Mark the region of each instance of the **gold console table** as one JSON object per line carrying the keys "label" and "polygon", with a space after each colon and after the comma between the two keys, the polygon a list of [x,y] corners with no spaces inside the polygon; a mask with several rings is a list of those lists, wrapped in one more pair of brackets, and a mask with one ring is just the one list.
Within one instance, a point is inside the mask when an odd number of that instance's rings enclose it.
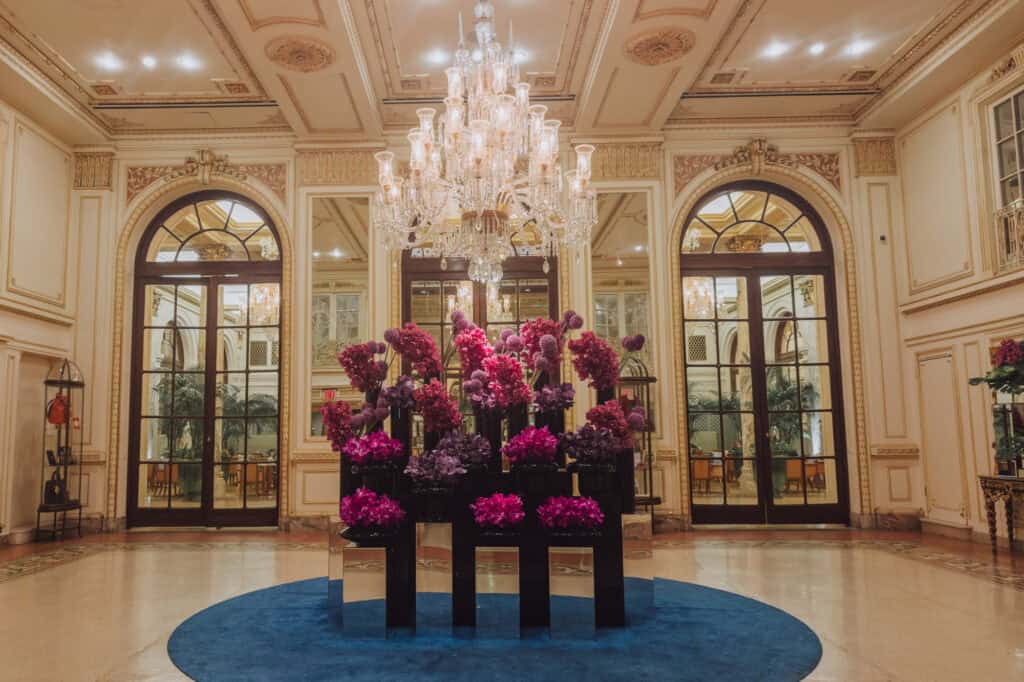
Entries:
{"label": "gold console table", "polygon": [[1010,551],[1013,552],[1014,542],[1014,518],[1015,502],[1020,501],[1020,508],[1024,511],[1024,478],[1001,476],[979,476],[987,515],[989,534],[993,552],[997,552],[997,526],[996,503],[1002,500],[1005,508]]}

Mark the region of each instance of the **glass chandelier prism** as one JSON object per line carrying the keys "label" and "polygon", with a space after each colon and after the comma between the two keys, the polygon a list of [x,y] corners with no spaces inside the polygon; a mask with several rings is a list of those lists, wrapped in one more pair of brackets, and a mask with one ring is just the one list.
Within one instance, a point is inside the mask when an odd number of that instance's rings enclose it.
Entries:
{"label": "glass chandelier prism", "polygon": [[467,48],[459,15],[459,40],[452,66],[446,70],[448,91],[440,118],[434,108],[417,109],[419,126],[409,131],[409,169],[400,171],[393,151],[377,152],[379,187],[373,198],[373,226],[388,249],[407,249],[428,246],[441,257],[442,270],[450,259],[466,259],[471,281],[494,284],[502,279],[504,260],[524,253],[516,247],[530,233],[537,245],[532,253],[544,256],[544,272],[549,272],[548,260],[565,247],[576,248],[589,244],[591,231],[597,220],[596,192],[591,183],[592,145],[576,145],[576,169],[562,175],[558,120],[546,119],[547,106],[530,103],[530,83],[522,82],[509,28],[509,46],[503,47],[495,38],[493,5],[487,0],[479,0],[474,8],[476,49]]}

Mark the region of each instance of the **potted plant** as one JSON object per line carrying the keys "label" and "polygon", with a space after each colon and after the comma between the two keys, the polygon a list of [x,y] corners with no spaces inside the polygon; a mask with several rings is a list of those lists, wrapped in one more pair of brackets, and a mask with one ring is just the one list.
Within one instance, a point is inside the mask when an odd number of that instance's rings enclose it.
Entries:
{"label": "potted plant", "polygon": [[562,434],[560,440],[563,451],[573,460],[569,465],[569,470],[577,473],[581,493],[588,495],[613,491],[616,484],[616,471],[619,448],[611,431],[605,428],[597,428],[590,424],[586,424],[576,431]]}
{"label": "potted plant", "polygon": [[[971,385],[986,384],[993,392],[993,423],[995,435],[994,446],[997,470],[1000,475],[1019,476],[1024,475],[1024,420],[1024,405],[1020,405],[1019,398],[1024,392],[1024,344],[1011,339],[1004,339],[993,353],[992,368],[983,376],[969,379]],[[999,401],[999,394],[1009,395],[1009,401]]]}
{"label": "potted plant", "polygon": [[409,476],[412,482],[412,491],[417,500],[420,520],[434,522],[439,522],[451,519],[450,500],[461,478],[467,473],[461,460],[449,450],[436,449],[410,458],[404,473]]}
{"label": "potted plant", "polygon": [[387,544],[395,537],[406,515],[404,510],[396,501],[384,494],[378,494],[365,487],[361,487],[352,494],[342,498],[340,505],[340,517],[347,527],[341,533],[342,537],[361,544]]}
{"label": "potted plant", "polygon": [[550,498],[537,508],[537,517],[542,528],[551,538],[563,541],[577,539],[586,540],[598,537],[605,518],[598,503],[590,497],[570,497],[563,496]]}
{"label": "potted plant", "polygon": [[518,537],[519,529],[525,517],[523,502],[519,495],[511,494],[495,493],[489,496],[477,498],[470,506],[475,523],[482,538],[490,540],[512,540]]}

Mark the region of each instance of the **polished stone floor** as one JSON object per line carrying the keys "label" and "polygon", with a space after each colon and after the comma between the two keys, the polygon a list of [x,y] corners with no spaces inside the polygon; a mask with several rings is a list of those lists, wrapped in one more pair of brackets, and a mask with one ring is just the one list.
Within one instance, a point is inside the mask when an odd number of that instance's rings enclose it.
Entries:
{"label": "polished stone floor", "polygon": [[[994,560],[986,547],[907,533],[873,533],[853,531],[699,531],[656,536],[654,557],[657,575],[733,591],[778,606],[806,622],[822,640],[825,655],[810,680],[1024,680],[1024,555],[1015,560],[1004,553]],[[275,584],[327,574],[325,536],[319,533],[130,533],[98,536],[52,545],[0,547],[0,680],[183,680],[165,653],[168,636],[181,621],[204,607],[234,595]],[[237,646],[226,637],[224,647]]]}

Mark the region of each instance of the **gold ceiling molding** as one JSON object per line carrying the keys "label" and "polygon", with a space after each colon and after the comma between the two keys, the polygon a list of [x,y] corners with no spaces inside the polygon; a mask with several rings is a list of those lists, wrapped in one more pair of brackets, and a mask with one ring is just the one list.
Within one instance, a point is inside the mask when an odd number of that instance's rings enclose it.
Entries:
{"label": "gold ceiling molding", "polygon": [[890,137],[882,138],[858,138],[853,140],[855,155],[855,173],[857,177],[880,176],[893,176],[897,174],[897,165],[894,138]]}
{"label": "gold ceiling molding", "polygon": [[592,160],[592,180],[644,179],[657,179],[661,177],[662,144],[658,142],[645,142],[641,143],[597,143]]}
{"label": "gold ceiling molding", "polygon": [[156,166],[131,166],[127,168],[126,203],[130,203],[133,199],[150,186],[158,181],[170,182],[180,178],[193,177],[202,185],[210,184],[213,178],[232,178],[242,183],[251,177],[259,180],[269,188],[282,202],[286,201],[287,173],[285,164],[230,164],[227,156],[219,156],[209,149],[199,149],[194,156],[187,157],[184,164]]}
{"label": "gold ceiling molding", "polygon": [[374,185],[377,180],[377,163],[374,157],[375,150],[314,150],[298,152],[297,164],[298,184],[303,185]]}
{"label": "gold ceiling molding", "polygon": [[661,9],[645,10],[646,0],[640,0],[635,11],[633,19],[633,23],[650,19],[667,16],[679,16],[694,17],[706,20],[710,18],[719,0],[707,0],[706,4],[702,7],[670,7]]}
{"label": "gold ceiling molding", "polygon": [[261,18],[256,16],[249,4],[248,0],[237,0],[240,8],[252,31],[268,26],[282,24],[296,24],[307,25],[326,29],[327,25],[325,16],[319,0],[312,0],[312,5],[317,17],[313,18],[298,16],[270,16]]}
{"label": "gold ceiling molding", "polygon": [[989,83],[993,83],[1021,69],[1024,69],[1024,43],[1015,49],[1009,56],[1003,59],[993,68],[989,78]]}
{"label": "gold ceiling molding", "polygon": [[841,174],[838,152],[817,152],[781,153],[775,145],[769,144],[765,139],[759,138],[735,149],[731,155],[678,155],[673,158],[673,168],[675,195],[678,196],[688,184],[702,172],[710,168],[719,171],[738,166],[749,166],[752,174],[760,175],[770,166],[781,166],[793,168],[804,167],[821,176],[837,189],[841,191]]}
{"label": "gold ceiling molding", "polygon": [[105,152],[86,152],[74,154],[74,168],[73,189],[77,190],[98,189],[108,190],[112,189],[113,153]]}
{"label": "gold ceiling molding", "polygon": [[319,71],[331,65],[335,60],[335,52],[328,44],[307,36],[280,36],[268,42],[265,47],[265,54],[271,61],[287,69],[304,73]]}
{"label": "gold ceiling molding", "polygon": [[637,34],[629,38],[624,45],[624,52],[629,59],[639,64],[649,66],[659,66],[677,60],[692,50],[696,41],[696,35],[688,29],[680,27],[665,27]]}

